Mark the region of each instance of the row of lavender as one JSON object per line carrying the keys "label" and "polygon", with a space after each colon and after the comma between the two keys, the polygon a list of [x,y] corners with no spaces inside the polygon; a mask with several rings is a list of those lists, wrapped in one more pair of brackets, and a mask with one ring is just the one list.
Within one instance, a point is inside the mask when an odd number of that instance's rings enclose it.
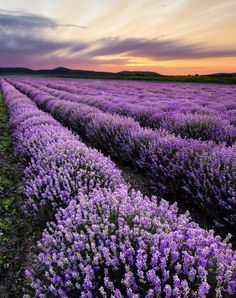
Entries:
{"label": "row of lavender", "polygon": [[67,204],[72,197],[77,195],[79,190],[87,193],[97,187],[102,187],[114,189],[119,185],[124,182],[112,161],[111,161],[96,150],[89,149],[75,136],[51,117],[51,116],[39,110],[34,103],[6,82],[2,81],[3,94],[11,113],[10,127],[13,131],[13,138],[16,144],[15,148],[17,153],[24,162],[26,166],[24,173],[24,192],[27,198],[25,209],[38,213],[42,208],[47,207],[55,209],[63,203]]}
{"label": "row of lavender", "polygon": [[236,254],[225,241],[214,235],[212,231],[207,232],[194,223],[187,214],[178,216],[176,205],[169,205],[166,201],[145,197],[135,192],[128,193],[128,189],[111,161],[96,151],[89,149],[75,136],[51,117],[37,108],[35,104],[2,79],[1,86],[10,114],[10,123],[17,152],[25,163],[24,180],[25,194],[28,198],[25,208],[35,215],[50,210],[56,214],[54,222],[49,223],[38,244],[38,253],[26,274],[29,281],[26,290],[25,297],[146,297],[204,297],[208,296],[221,297],[226,294],[233,295],[236,291],[235,277],[236,271]]}
{"label": "row of lavender", "polygon": [[[110,112],[132,117],[143,126],[158,129],[165,129],[175,134],[183,137],[203,140],[211,140],[217,143],[225,142],[228,146],[234,144],[236,139],[236,107],[235,103],[236,95],[236,90],[233,85],[227,88],[231,91],[226,98],[217,102],[217,96],[212,98],[204,92],[205,98],[199,97],[188,98],[187,95],[180,98],[168,98],[160,99],[159,94],[151,100],[144,96],[140,99],[138,94],[127,95],[121,90],[118,98],[111,87],[110,93],[103,93],[103,90],[94,90],[90,87],[91,81],[79,81],[79,85],[76,81],[50,80],[41,79],[40,83],[50,88],[50,93],[63,99],[86,104],[97,107],[105,112]],[[31,80],[27,81],[37,87],[39,85]],[[178,90],[184,95],[184,91]],[[84,84],[85,86],[84,91],[82,92]],[[169,96],[173,96],[172,92]],[[64,92],[57,92],[59,90]]]}
{"label": "row of lavender", "polygon": [[88,80],[50,79],[41,78],[36,80],[36,81],[54,88],[59,86],[63,91],[66,87],[69,92],[83,96],[87,96],[91,99],[96,98],[108,100],[114,103],[124,103],[134,104],[142,106],[146,106],[157,107],[164,111],[173,111],[178,109],[182,112],[191,113],[213,114],[219,111],[224,112],[230,109],[235,109],[235,102],[233,101],[236,91],[236,86],[223,85],[219,86],[202,84],[189,84],[157,83],[131,81],[127,82],[113,81],[98,80],[100,81]]}
{"label": "row of lavender", "polygon": [[32,86],[15,80],[10,81],[21,91],[26,94],[41,108],[52,114],[55,118],[87,138],[94,146],[109,154],[113,157],[124,161],[128,161],[149,175],[153,189],[158,194],[167,199],[174,198],[174,200],[181,199],[202,208],[203,212],[212,216],[216,222],[234,226],[236,222],[236,214],[235,210],[236,198],[235,194],[236,190],[236,146],[228,148],[222,145],[216,145],[213,143],[194,140],[187,140],[171,135],[166,132],[156,131],[142,128],[133,119],[107,113],[105,113],[95,108],[85,105],[59,99],[45,92],[44,88],[37,89]]}

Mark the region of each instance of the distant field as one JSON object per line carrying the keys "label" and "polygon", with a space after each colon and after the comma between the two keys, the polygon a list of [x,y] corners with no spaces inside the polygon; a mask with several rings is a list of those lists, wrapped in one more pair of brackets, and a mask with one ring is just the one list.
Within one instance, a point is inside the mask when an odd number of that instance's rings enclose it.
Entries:
{"label": "distant field", "polygon": [[217,143],[224,143],[227,145],[233,145],[235,141],[235,133],[236,117],[235,112],[236,104],[234,100],[236,93],[236,86],[203,84],[187,84],[183,83],[177,84],[174,82],[164,83],[127,81],[111,80],[113,81],[95,80],[87,79],[83,80],[54,78],[50,79],[39,78],[37,79],[22,79],[23,84],[27,84],[52,96],[71,102],[97,108],[103,112],[108,113],[114,113],[123,116],[127,116],[134,119],[143,127],[149,127],[156,130],[166,130],[175,135],[179,135],[184,138],[198,139],[202,141],[213,141]]}
{"label": "distant field", "polygon": [[[235,281],[236,263],[235,242],[236,208],[236,86],[227,84],[206,84],[223,82],[223,77],[156,77],[155,82],[146,77],[131,77],[127,80],[82,79],[50,77],[7,77],[0,81],[4,102],[4,127],[6,131],[6,106],[9,114],[8,128],[13,140],[15,155],[19,162],[20,180],[22,184],[20,201],[25,214],[18,220],[31,219],[35,226],[46,229],[39,239],[37,249],[34,238],[29,249],[23,236],[24,246],[28,250],[21,265],[19,281],[28,297],[227,297],[234,297],[236,293]],[[30,238],[41,233],[32,227],[28,230]],[[224,241],[218,235],[225,237],[230,231],[233,237]],[[230,77],[231,83],[236,83],[236,77]],[[27,266],[25,275],[21,270]],[[162,82],[163,78],[171,82]],[[14,280],[14,274],[9,275]]]}
{"label": "distant field", "polygon": [[[183,82],[188,83],[186,82],[197,83],[207,83],[228,84],[236,84],[236,76],[222,76],[218,77],[210,76],[202,76],[204,75],[198,76],[162,76],[158,77],[144,76],[125,76],[127,77],[115,75],[116,76],[100,76],[98,75],[94,77],[95,76],[87,76],[83,75],[79,76],[63,76],[63,75],[60,77],[83,78],[90,78],[95,79],[93,78],[102,79],[110,79],[131,80],[139,80],[150,81],[179,82]],[[61,76],[56,76],[59,77]]]}
{"label": "distant field", "polygon": [[13,73],[3,73],[2,75],[0,71],[0,77],[13,76],[22,76],[39,77],[43,77],[48,76],[46,77],[71,78],[97,79],[133,80],[151,81],[164,82],[182,82],[189,83],[187,82],[194,83],[205,83],[228,84],[236,84],[236,75],[221,75],[217,76],[213,75],[199,75],[193,76],[195,75],[183,76],[166,76],[162,75],[158,76],[154,75],[133,75],[105,74],[101,74],[94,72],[94,74],[74,74],[52,73],[48,73],[36,74],[32,75],[27,73],[11,74]]}

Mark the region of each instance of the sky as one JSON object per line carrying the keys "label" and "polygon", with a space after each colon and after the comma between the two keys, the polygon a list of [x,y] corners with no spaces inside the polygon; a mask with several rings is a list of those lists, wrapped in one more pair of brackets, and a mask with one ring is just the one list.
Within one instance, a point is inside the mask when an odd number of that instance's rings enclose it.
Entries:
{"label": "sky", "polygon": [[77,69],[83,69],[114,72],[125,70],[153,71],[164,74],[203,74],[219,72],[236,72],[236,0],[49,0],[0,0],[0,67],[15,66],[29,67],[34,69],[51,68],[62,66]]}

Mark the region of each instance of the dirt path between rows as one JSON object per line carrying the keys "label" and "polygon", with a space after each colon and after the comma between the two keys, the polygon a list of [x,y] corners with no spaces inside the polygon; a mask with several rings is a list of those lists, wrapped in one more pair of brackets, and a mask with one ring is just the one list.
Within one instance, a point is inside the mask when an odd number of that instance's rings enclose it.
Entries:
{"label": "dirt path between rows", "polygon": [[40,229],[34,225],[33,221],[26,218],[21,208],[24,202],[24,198],[20,190],[21,182],[21,175],[22,169],[16,158],[14,157],[10,133],[7,126],[8,117],[7,110],[1,95],[0,96],[0,298],[16,297],[17,298],[22,296],[21,291],[24,273],[27,264],[31,257],[35,247],[36,240],[39,237]]}

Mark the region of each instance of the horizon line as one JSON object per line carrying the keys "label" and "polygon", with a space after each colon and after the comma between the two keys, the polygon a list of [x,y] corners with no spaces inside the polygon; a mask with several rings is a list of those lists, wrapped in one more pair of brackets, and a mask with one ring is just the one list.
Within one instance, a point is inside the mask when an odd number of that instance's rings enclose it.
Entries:
{"label": "horizon line", "polygon": [[64,66],[58,66],[51,68],[47,67],[41,68],[33,68],[25,66],[0,66],[0,69],[9,68],[13,69],[16,68],[21,68],[30,70],[35,71],[41,71],[45,70],[47,71],[59,69],[65,69],[73,71],[87,71],[99,73],[103,73],[118,74],[122,72],[135,72],[146,73],[144,72],[150,73],[154,73],[163,76],[194,76],[198,75],[201,76],[205,76],[217,74],[236,74],[236,70],[231,72],[224,71],[204,74],[196,73],[198,72],[193,73],[179,74],[167,74],[161,73],[151,70],[130,70],[124,69],[116,72],[112,71],[102,70],[86,69],[78,68],[72,68]]}

